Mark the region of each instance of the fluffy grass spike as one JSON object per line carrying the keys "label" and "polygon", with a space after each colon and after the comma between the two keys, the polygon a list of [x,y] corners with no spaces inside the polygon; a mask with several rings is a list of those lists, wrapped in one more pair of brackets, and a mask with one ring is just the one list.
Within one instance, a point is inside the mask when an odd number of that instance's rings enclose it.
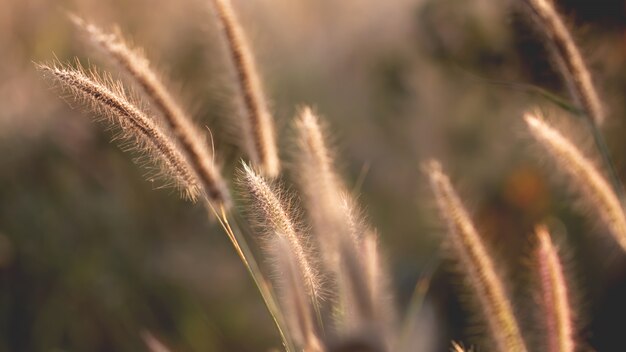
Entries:
{"label": "fluffy grass spike", "polygon": [[441,215],[447,222],[453,251],[460,262],[460,267],[464,271],[470,285],[473,290],[496,346],[496,350],[502,352],[523,352],[527,350],[510,302],[506,294],[503,283],[496,273],[493,261],[486,249],[469,216],[452,186],[448,178],[443,172],[440,164],[436,161],[430,161],[425,167]]}
{"label": "fluffy grass spike", "polygon": [[271,250],[272,258],[275,263],[275,273],[278,281],[285,313],[294,342],[305,352],[319,352],[323,351],[322,345],[315,332],[315,321],[306,290],[306,282],[297,260],[293,254],[291,245],[284,235],[277,233],[271,240]]}
{"label": "fluffy grass spike", "polygon": [[298,152],[296,156],[298,180],[302,191],[315,238],[319,246],[327,269],[336,272],[338,268],[339,248],[339,241],[344,237],[350,236],[352,232],[349,225],[350,219],[346,218],[346,213],[342,206],[342,198],[343,188],[340,184],[333,167],[333,160],[326,146],[319,119],[308,106],[300,110],[295,124],[297,135]]}
{"label": "fluffy grass spike", "polygon": [[74,15],[69,15],[72,21],[86,36],[90,42],[123,70],[141,89],[146,97],[152,102],[154,107],[161,115],[186,156],[198,175],[208,199],[223,205],[228,208],[230,204],[230,197],[226,184],[221,175],[220,171],[213,161],[214,157],[209,149],[204,136],[193,123],[192,120],[175,100],[140,50],[131,48],[121,37],[112,33],[106,33],[96,26]]}
{"label": "fluffy grass spike", "polygon": [[556,61],[573,97],[593,122],[598,126],[602,124],[605,118],[605,113],[597,91],[594,85],[590,74],[585,64],[581,54],[564,22],[559,14],[555,9],[553,0],[524,0],[530,9],[533,16],[540,29],[546,37],[548,46],[553,53]]}
{"label": "fluffy grass spike", "polygon": [[568,290],[562,266],[556,249],[553,245],[548,231],[544,226],[540,226],[535,229],[539,243],[536,252],[536,259],[538,267],[541,290],[541,300],[544,320],[547,336],[547,352],[571,352],[575,351],[574,331],[572,321],[572,316],[568,296]]}
{"label": "fluffy grass spike", "polygon": [[622,249],[626,250],[626,219],[620,201],[606,180],[591,161],[582,154],[573,143],[566,138],[557,130],[550,126],[535,114],[527,112],[524,117],[532,136],[549,152],[560,169],[571,179],[578,190],[594,211],[598,212],[599,217],[609,230]]}
{"label": "fluffy grass spike", "polygon": [[110,124],[120,129],[122,138],[135,142],[129,145],[144,152],[161,166],[161,170],[191,200],[195,200],[199,194],[200,188],[197,176],[193,169],[170,137],[150,118],[129,100],[121,84],[108,78],[103,78],[94,71],[87,73],[79,65],[77,69],[60,65],[37,65],[38,69],[54,79],[65,89],[69,91],[74,99],[86,101],[96,111],[102,114]]}
{"label": "fluffy grass spike", "polygon": [[298,152],[296,156],[298,177],[310,219],[312,223],[312,228],[326,268],[333,275],[337,288],[339,301],[343,309],[343,322],[349,326],[357,329],[376,322],[382,322],[384,313],[388,312],[382,298],[381,281],[373,282],[374,278],[379,279],[383,276],[378,260],[378,250],[375,236],[371,236],[365,240],[365,236],[368,229],[358,217],[353,200],[346,192],[334,170],[333,159],[327,146],[320,120],[308,106],[300,110],[295,124],[297,135]]}
{"label": "fluffy grass spike", "polygon": [[273,118],[270,112],[253,55],[241,25],[231,4],[230,0],[211,0],[219,21],[223,29],[225,40],[237,77],[237,84],[242,98],[246,116],[241,120],[244,134],[243,142],[248,156],[256,167],[265,175],[269,177],[276,177],[280,170],[280,166],[276,143]]}
{"label": "fluffy grass spike", "polygon": [[317,269],[312,263],[309,252],[295,226],[285,206],[285,202],[281,198],[270,186],[263,177],[259,175],[250,167],[244,163],[243,166],[243,182],[253,203],[253,210],[260,220],[262,226],[270,236],[277,234],[285,238],[288,242],[293,255],[296,260],[304,278],[308,293],[315,302],[319,301],[321,293]]}

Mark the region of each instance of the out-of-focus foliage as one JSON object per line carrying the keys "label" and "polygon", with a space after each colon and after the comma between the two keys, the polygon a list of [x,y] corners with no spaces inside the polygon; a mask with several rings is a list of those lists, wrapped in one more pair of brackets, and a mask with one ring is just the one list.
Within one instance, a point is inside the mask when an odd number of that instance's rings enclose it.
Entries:
{"label": "out-of-focus foliage", "polygon": [[[255,288],[219,227],[209,221],[201,208],[182,202],[172,190],[158,190],[111,140],[111,135],[92,122],[82,108],[64,103],[34,69],[32,62],[77,58],[103,66],[98,54],[81,44],[64,12],[72,11],[105,26],[116,24],[166,72],[201,124],[209,126],[229,180],[240,156],[232,126],[232,87],[215,19],[202,0],[78,1],[6,0],[0,6],[0,267],[0,351],[142,351],[141,331],[148,329],[176,351],[258,351],[280,346],[278,336]],[[358,191],[372,223],[378,227],[393,272],[400,313],[406,312],[407,301],[419,276],[438,266],[440,236],[419,164],[433,154],[443,159],[475,211],[476,220],[502,258],[518,258],[506,269],[515,280],[510,283],[521,296],[530,294],[527,277],[517,274],[529,252],[528,237],[536,221],[550,220],[572,252],[571,271],[578,279],[581,336],[599,351],[612,351],[621,334],[612,321],[626,312],[626,264],[622,254],[604,255],[611,244],[598,243],[592,226],[574,213],[564,187],[552,181],[522,134],[521,111],[540,104],[556,115],[565,114],[543,97],[528,90],[527,83],[567,96],[534,32],[510,3],[493,0],[298,1],[286,0],[234,1],[253,44],[276,115],[283,156],[289,155],[292,117],[300,103],[313,104],[329,121],[344,176]],[[571,21],[610,112],[605,133],[621,176],[626,177],[623,97],[626,93],[626,14],[622,1],[593,1],[593,12],[584,1],[559,1]],[[425,307],[416,319],[415,349],[442,351],[451,339],[463,339],[469,318],[459,306],[453,276],[438,268]],[[533,300],[519,299],[520,311]],[[563,117],[575,129],[579,129],[572,117]],[[585,131],[575,133],[584,141]]]}

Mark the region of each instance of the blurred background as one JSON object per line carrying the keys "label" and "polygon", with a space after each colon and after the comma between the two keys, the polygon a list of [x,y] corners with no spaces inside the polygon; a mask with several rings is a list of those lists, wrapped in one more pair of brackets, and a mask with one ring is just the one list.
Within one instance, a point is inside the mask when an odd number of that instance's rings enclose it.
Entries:
{"label": "blurred background", "polygon": [[[414,323],[410,342],[416,351],[447,351],[451,339],[479,343],[482,331],[461,301],[460,278],[440,248],[443,232],[419,164],[431,156],[440,157],[489,243],[496,252],[530,341],[539,340],[542,331],[531,311],[536,304],[530,275],[533,225],[545,221],[560,241],[573,285],[578,328],[585,350],[622,351],[626,287],[626,260],[599,225],[589,222],[568,192],[566,183],[548,166],[525,133],[520,117],[527,108],[541,107],[582,146],[588,145],[588,130],[530,87],[543,87],[564,97],[568,96],[539,39],[514,1],[478,0],[299,0],[232,0],[253,44],[276,119],[281,149],[286,160],[292,147],[292,117],[301,104],[311,104],[326,119],[338,157],[338,165],[348,185],[354,186],[371,223],[377,227],[387,257],[400,316],[404,316],[419,278],[431,278],[423,308],[407,318]],[[140,333],[150,331],[174,351],[268,351],[280,348],[279,337],[256,289],[220,227],[208,220],[202,208],[179,199],[176,192],[145,180],[146,169],[138,166],[111,141],[111,133],[92,121],[90,114],[49,86],[34,69],[33,62],[67,61],[77,57],[83,62],[116,72],[82,42],[65,15],[68,10],[109,29],[116,25],[161,68],[199,123],[210,127],[227,179],[232,180],[240,156],[232,126],[233,100],[232,79],[215,19],[204,0],[70,1],[2,0],[0,4],[0,343],[0,351],[145,351]],[[574,30],[610,113],[604,131],[620,176],[626,177],[626,148],[623,98],[626,93],[626,4],[620,0],[556,0]],[[284,183],[296,192],[287,172]]]}

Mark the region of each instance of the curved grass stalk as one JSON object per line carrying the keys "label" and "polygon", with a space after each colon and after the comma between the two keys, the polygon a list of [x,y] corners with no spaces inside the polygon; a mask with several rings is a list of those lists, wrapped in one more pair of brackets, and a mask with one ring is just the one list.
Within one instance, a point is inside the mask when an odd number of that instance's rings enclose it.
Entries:
{"label": "curved grass stalk", "polygon": [[254,256],[241,232],[235,224],[235,231],[228,220],[227,211],[222,205],[219,212],[215,209],[211,203],[207,203],[225,232],[238,255],[239,256],[258,289],[267,308],[278,330],[285,348],[287,352],[296,352],[292,337],[287,333],[289,332],[284,315],[280,309],[276,299],[276,294],[268,284],[259,267]]}

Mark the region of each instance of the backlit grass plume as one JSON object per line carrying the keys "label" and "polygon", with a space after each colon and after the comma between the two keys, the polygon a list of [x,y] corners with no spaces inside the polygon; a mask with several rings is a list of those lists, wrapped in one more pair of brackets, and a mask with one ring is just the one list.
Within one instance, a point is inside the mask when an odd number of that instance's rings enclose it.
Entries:
{"label": "backlit grass plume", "polygon": [[337,267],[339,241],[342,237],[351,236],[346,211],[352,210],[342,206],[341,195],[344,191],[334,170],[333,159],[327,147],[319,119],[309,107],[303,107],[296,118],[296,127],[298,151],[295,157],[297,166],[296,170],[298,183],[303,194],[306,207],[316,239],[320,247],[324,262],[328,270],[336,271]]}
{"label": "backlit grass plume", "polygon": [[274,123],[266,99],[254,58],[242,27],[233,8],[230,0],[209,0],[213,5],[224,34],[226,45],[237,77],[236,81],[243,103],[245,114],[241,121],[243,132],[242,140],[246,151],[253,164],[265,175],[269,177],[274,177],[278,175],[280,166],[274,131]]}
{"label": "backlit grass plume", "polygon": [[193,123],[191,119],[171,95],[144,55],[141,50],[132,48],[117,34],[105,32],[93,24],[89,23],[74,15],[70,15],[70,18],[76,26],[84,32],[89,42],[105,54],[108,58],[119,66],[141,89],[145,96],[151,101],[154,108],[161,116],[167,127],[180,146],[181,150],[186,157],[197,174],[208,199],[227,207],[231,204],[229,192],[219,170],[214,163],[214,157],[208,147],[205,137]]}
{"label": "backlit grass plume", "polygon": [[585,64],[581,54],[565,24],[555,8],[553,0],[524,0],[530,10],[535,21],[546,38],[546,42],[570,90],[571,94],[576,101],[585,112],[588,117],[597,125],[602,124],[605,118],[604,110],[598,94],[590,74]]}
{"label": "backlit grass plume", "polygon": [[267,236],[280,236],[286,239],[302,273],[306,287],[306,291],[310,295],[312,300],[316,301],[321,298],[321,290],[318,271],[312,261],[311,254],[306,245],[306,241],[299,232],[289,213],[286,201],[279,196],[263,177],[257,174],[252,168],[243,163],[242,182],[248,192],[246,196],[250,198],[254,215],[257,215],[260,226],[265,231]]}
{"label": "backlit grass plume", "polygon": [[128,141],[127,146],[131,149],[136,149],[143,153],[160,165],[160,171],[190,199],[195,200],[199,194],[200,188],[197,176],[194,170],[185,158],[178,147],[161,127],[134,104],[129,99],[120,83],[100,75],[94,70],[87,72],[77,63],[78,68],[73,68],[56,64],[50,65],[36,65],[39,69],[56,81],[64,89],[70,92],[72,98],[85,101],[111,125],[121,130],[120,137]]}
{"label": "backlit grass plume", "polygon": [[446,220],[453,252],[467,278],[480,307],[482,313],[486,320],[491,335],[495,343],[496,350],[502,352],[520,352],[527,351],[516,319],[510,302],[506,294],[503,283],[497,273],[492,259],[448,178],[443,172],[440,164],[436,161],[431,161],[424,166],[442,218]]}
{"label": "backlit grass plume", "polygon": [[620,201],[607,181],[591,160],[584,156],[578,148],[557,130],[549,125],[534,113],[526,113],[524,118],[532,135],[541,146],[548,151],[555,163],[570,179],[591,209],[590,211],[596,212],[600,219],[604,223],[620,246],[626,251],[626,219]]}
{"label": "backlit grass plume", "polygon": [[539,275],[541,291],[540,295],[547,338],[547,352],[571,352],[575,351],[574,331],[572,320],[571,307],[569,302],[567,286],[562,266],[556,249],[553,245],[549,233],[545,227],[539,226],[536,230],[538,241],[538,245],[535,256]]}
{"label": "backlit grass plume", "polygon": [[[360,330],[385,320],[384,316],[389,313],[386,288],[386,279],[380,264],[376,235],[372,231],[359,216],[356,205],[350,195],[345,192],[345,188],[334,170],[333,158],[328,148],[319,117],[307,106],[300,110],[295,122],[297,138],[296,172],[317,245],[320,250],[324,265],[332,279],[334,295],[340,306],[340,324],[346,330]],[[379,344],[384,345],[383,340]],[[379,337],[384,340],[384,336]]]}

